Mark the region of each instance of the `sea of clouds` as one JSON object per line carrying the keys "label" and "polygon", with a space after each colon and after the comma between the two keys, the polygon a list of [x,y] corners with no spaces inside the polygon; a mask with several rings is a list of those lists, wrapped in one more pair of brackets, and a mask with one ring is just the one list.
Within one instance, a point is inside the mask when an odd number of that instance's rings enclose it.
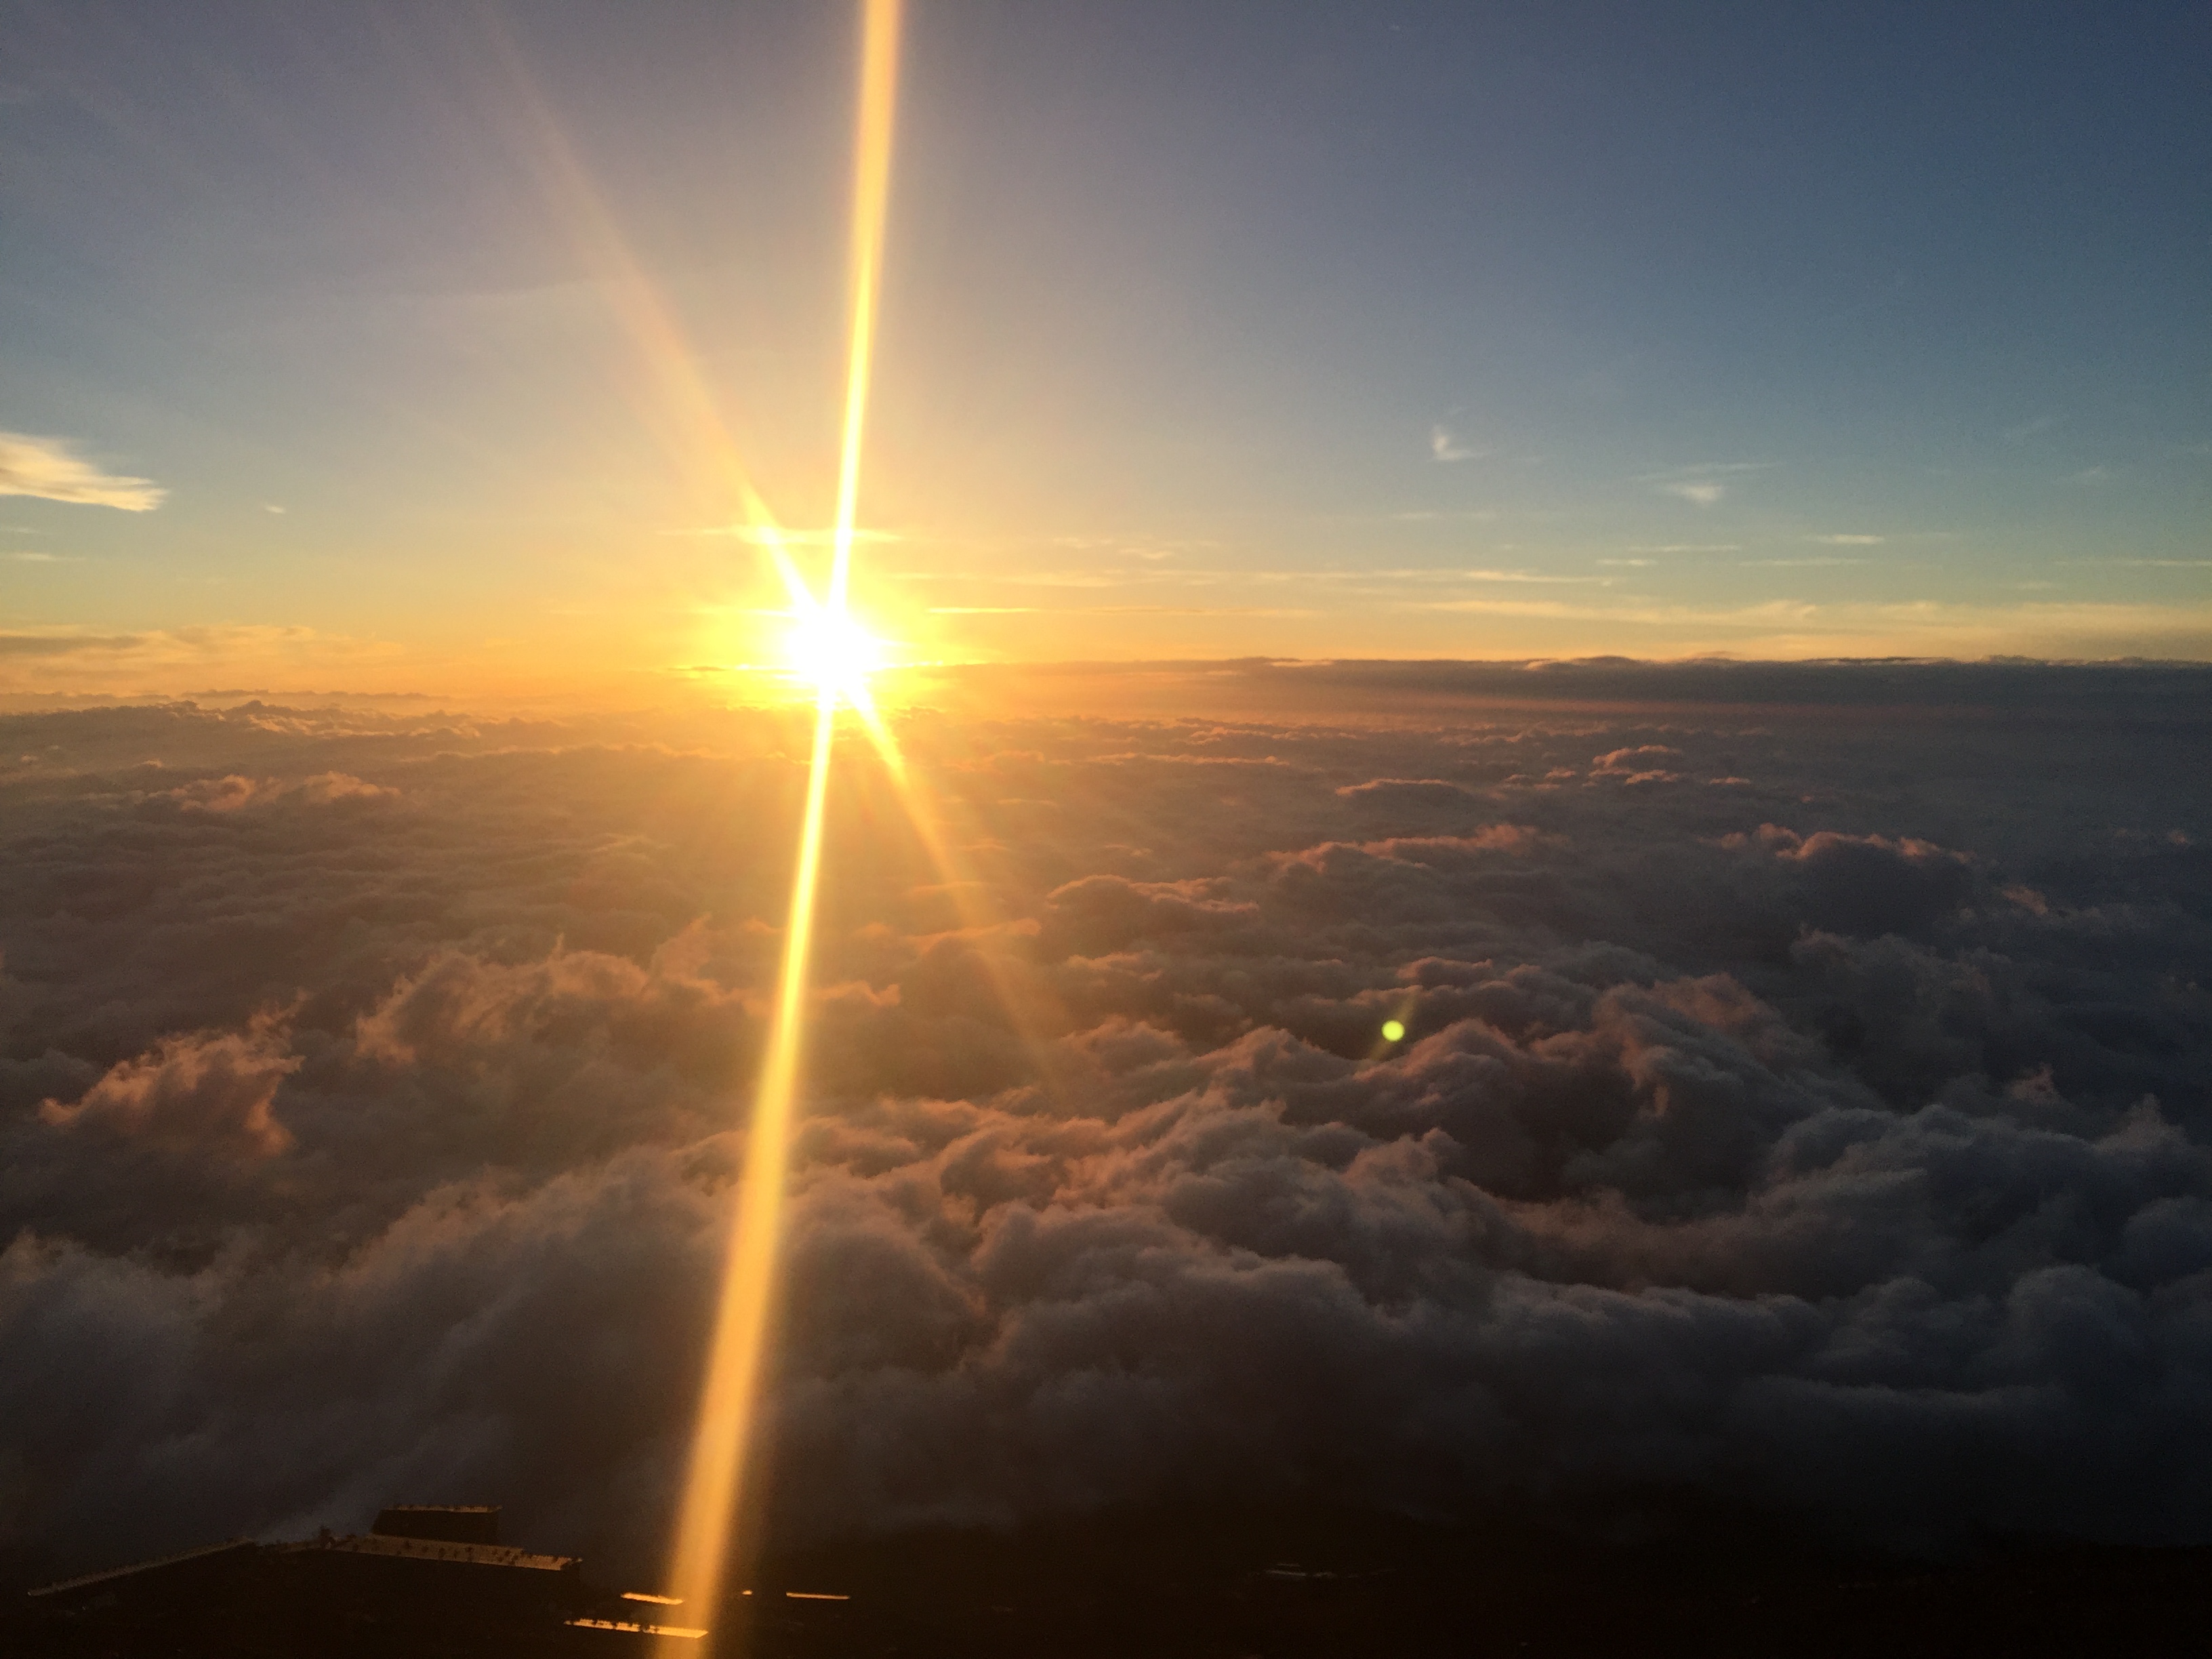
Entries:
{"label": "sea of clouds", "polygon": [[[908,715],[900,731],[953,858],[933,861],[879,769],[855,758],[833,799],[809,1097],[793,1176],[787,1307],[770,1422],[780,1535],[1036,1518],[1117,1503],[1283,1494],[1458,1516],[1498,1509],[1595,1516],[1651,1492],[1700,1494],[1850,1536],[1939,1548],[1997,1529],[2156,1541],[2212,1539],[2212,676],[2165,670],[1847,670],[1723,689],[1620,666],[1504,702],[1419,672],[1248,676],[1237,716]],[[19,1579],[243,1533],[355,1528],[386,1501],[498,1501],[520,1538],[650,1572],[681,1468],[782,921],[807,729],[770,712],[520,720],[248,703],[65,709],[0,717],[0,1553]]]}

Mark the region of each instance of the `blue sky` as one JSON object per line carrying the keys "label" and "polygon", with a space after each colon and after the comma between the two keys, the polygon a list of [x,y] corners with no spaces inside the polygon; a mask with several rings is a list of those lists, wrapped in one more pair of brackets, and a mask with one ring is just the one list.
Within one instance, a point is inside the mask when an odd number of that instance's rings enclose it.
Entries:
{"label": "blue sky", "polygon": [[[1773,654],[2212,655],[2211,25],[2203,7],[1115,4],[916,0],[909,6],[860,599],[914,656]],[[842,7],[8,5],[0,140],[0,422],[34,491],[58,454],[166,492],[149,511],[22,494],[0,498],[0,628],[58,645],[16,647],[24,684],[417,682],[590,659],[632,677],[748,652],[750,618],[775,603],[726,493],[638,327],[644,291],[749,472],[793,525],[826,522],[836,430],[853,23]]]}

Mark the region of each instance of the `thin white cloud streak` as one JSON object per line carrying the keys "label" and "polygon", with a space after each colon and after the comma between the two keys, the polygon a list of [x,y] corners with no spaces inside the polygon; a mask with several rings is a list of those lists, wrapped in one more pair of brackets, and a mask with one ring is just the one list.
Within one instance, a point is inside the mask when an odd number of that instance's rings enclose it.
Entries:
{"label": "thin white cloud streak", "polygon": [[1781,464],[1771,461],[1752,462],[1702,463],[1682,466],[1660,469],[1636,475],[1633,481],[1640,483],[1656,483],[1771,470]]}
{"label": "thin white cloud streak", "polygon": [[1575,575],[1548,575],[1521,571],[1509,571],[1492,569],[1471,569],[1446,573],[1445,576],[1470,581],[1553,585],[1604,585],[1610,578]]}
{"label": "thin white cloud streak", "polygon": [[1242,617],[1278,618],[1305,618],[1322,614],[1316,609],[1292,607],[1129,605],[1078,605],[1056,608],[1058,614],[1073,616]]}
{"label": "thin white cloud streak", "polygon": [[1333,568],[1306,571],[1246,573],[1225,570],[1204,574],[1224,580],[1255,578],[1275,580],[1310,580],[1336,582],[1416,582],[1438,584],[1462,582],[1544,585],[1607,585],[1612,579],[1601,576],[1543,574],[1531,571],[1487,568],[1400,568],[1376,569]]}
{"label": "thin white cloud streak", "polygon": [[160,506],[167,492],[149,480],[107,473],[76,453],[70,439],[0,431],[0,494],[77,504],[100,505],[131,512],[148,512]]}
{"label": "thin white cloud streak", "polygon": [[1613,579],[1596,575],[1560,574],[1489,568],[1329,568],[1310,569],[1214,568],[1156,568],[1112,566],[1056,571],[988,573],[977,571],[895,572],[887,574],[908,581],[985,581],[995,586],[1100,589],[1132,586],[1211,588],[1259,583],[1497,583],[1546,585],[1605,585]]}
{"label": "thin white cloud streak", "polygon": [[1439,462],[1449,463],[1485,458],[1489,452],[1486,449],[1468,445],[1443,424],[1435,424],[1431,428],[1431,447],[1433,459]]}
{"label": "thin white cloud streak", "polygon": [[[664,533],[678,536],[728,538],[754,546],[823,547],[834,545],[837,533],[832,529],[804,530],[787,529],[768,530],[746,524],[669,531]],[[904,538],[894,532],[854,529],[850,538],[855,544],[881,544],[899,542]]]}
{"label": "thin white cloud streak", "polygon": [[0,630],[0,695],[68,690],[169,693],[216,674],[234,684],[271,685],[309,676],[374,677],[405,659],[405,648],[389,641],[285,625],[229,624],[135,632],[100,633],[80,628],[33,627]]}
{"label": "thin white cloud streak", "polygon": [[1884,544],[1887,538],[1884,535],[1868,533],[1832,533],[1808,536],[1808,539],[1822,544],[1844,546],[1875,545]]}
{"label": "thin white cloud streak", "polygon": [[1661,490],[1701,507],[1711,507],[1723,499],[1727,493],[1726,487],[1718,483],[1708,480],[1675,482],[1660,485]]}

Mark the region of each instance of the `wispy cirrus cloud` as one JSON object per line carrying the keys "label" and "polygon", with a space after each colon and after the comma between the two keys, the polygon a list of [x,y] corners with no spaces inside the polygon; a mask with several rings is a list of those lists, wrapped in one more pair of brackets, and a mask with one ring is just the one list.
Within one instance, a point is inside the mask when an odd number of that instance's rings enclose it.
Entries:
{"label": "wispy cirrus cloud", "polygon": [[129,651],[141,647],[148,637],[141,635],[98,635],[66,631],[0,631],[0,658],[59,657]]}
{"label": "wispy cirrus cloud", "polygon": [[1430,438],[1432,458],[1437,461],[1449,463],[1485,458],[1490,452],[1486,448],[1471,445],[1445,425],[1437,422],[1431,427]]}
{"label": "wispy cirrus cloud", "polygon": [[[670,535],[727,538],[756,546],[817,547],[834,545],[837,536],[834,529],[763,528],[749,525],[731,525],[669,531]],[[905,538],[893,532],[855,528],[850,534],[854,544],[880,544],[899,542]]]}
{"label": "wispy cirrus cloud", "polygon": [[148,512],[161,505],[167,492],[149,480],[107,473],[76,453],[72,440],[0,431],[0,494],[81,504],[101,505],[131,512]]}
{"label": "wispy cirrus cloud", "polygon": [[1835,546],[1864,546],[1882,544],[1888,538],[1882,534],[1867,533],[1830,533],[1810,535],[1806,539],[1822,544]]}
{"label": "wispy cirrus cloud", "polygon": [[1661,493],[1670,495],[1700,507],[1714,506],[1727,496],[1732,485],[1723,480],[1732,476],[1770,470],[1778,463],[1763,462],[1714,462],[1656,471],[1638,475],[1633,482],[1652,486]]}
{"label": "wispy cirrus cloud", "polygon": [[1540,574],[1527,571],[1489,568],[1475,568],[1444,573],[1448,577],[1468,581],[1555,585],[1602,584],[1610,579],[1593,576]]}
{"label": "wispy cirrus cloud", "polygon": [[389,672],[405,658],[404,648],[385,640],[330,633],[299,625],[231,623],[129,632],[100,632],[73,626],[0,629],[0,699],[16,695],[78,692],[91,695],[173,695],[179,684],[206,686],[211,675],[263,686],[328,675],[353,676]]}

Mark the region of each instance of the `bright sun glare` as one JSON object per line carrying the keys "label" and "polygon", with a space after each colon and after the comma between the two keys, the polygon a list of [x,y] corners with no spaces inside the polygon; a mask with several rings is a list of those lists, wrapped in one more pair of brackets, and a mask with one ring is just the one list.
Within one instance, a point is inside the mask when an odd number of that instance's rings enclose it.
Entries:
{"label": "bright sun glare", "polygon": [[818,691],[833,691],[857,702],[852,694],[864,690],[868,677],[885,666],[885,644],[862,627],[848,612],[818,606],[795,617],[784,641],[784,655],[791,672]]}

